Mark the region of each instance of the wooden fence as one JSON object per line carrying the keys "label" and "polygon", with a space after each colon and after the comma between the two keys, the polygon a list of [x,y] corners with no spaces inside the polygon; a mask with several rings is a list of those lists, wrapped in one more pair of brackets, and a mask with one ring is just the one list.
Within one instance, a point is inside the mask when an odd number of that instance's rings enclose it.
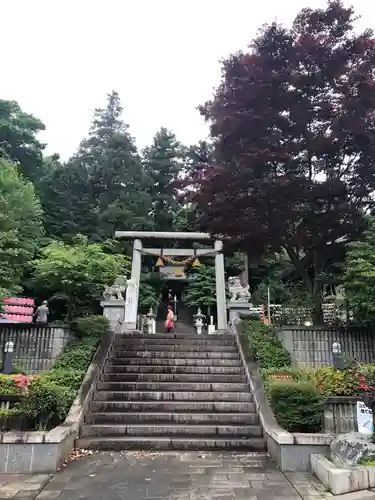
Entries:
{"label": "wooden fence", "polygon": [[357,327],[340,328],[298,327],[287,327],[281,327],[278,333],[278,337],[282,342],[291,355],[293,364],[308,367],[314,367],[329,366],[333,365],[333,358],[332,347],[333,343],[339,343],[341,347],[341,351],[344,357],[349,359],[356,360],[365,364],[375,363],[375,337],[374,333],[367,329]]}
{"label": "wooden fence", "polygon": [[9,341],[14,342],[14,364],[18,367],[22,368],[26,373],[33,373],[42,371],[51,368],[55,360],[69,340],[69,328],[51,325],[26,324],[18,323],[0,323],[0,360],[3,361],[3,354],[5,343]]}

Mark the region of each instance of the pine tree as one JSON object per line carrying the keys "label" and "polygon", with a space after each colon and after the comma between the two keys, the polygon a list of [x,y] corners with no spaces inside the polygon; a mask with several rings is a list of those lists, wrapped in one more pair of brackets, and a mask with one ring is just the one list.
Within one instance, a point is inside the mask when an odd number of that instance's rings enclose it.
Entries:
{"label": "pine tree", "polygon": [[148,215],[151,209],[151,200],[145,188],[145,178],[140,157],[127,125],[121,119],[122,109],[118,93],[114,91],[108,95],[107,106],[95,110],[88,138],[83,140],[77,152],[66,165],[55,170],[52,175],[49,195],[44,203],[49,219],[49,226],[52,234],[57,235],[81,233],[87,235],[91,241],[102,241],[113,236],[115,229],[150,229],[152,223]]}
{"label": "pine tree", "polygon": [[183,159],[184,157],[182,148],[175,135],[165,128],[161,128],[156,134],[152,145],[144,150],[143,156],[144,168],[145,173],[148,183],[148,192],[152,200],[152,207],[151,214],[155,229],[159,231],[172,231],[173,221],[177,212],[181,206],[178,200],[178,194],[176,182],[184,168]]}
{"label": "pine tree", "polygon": [[212,308],[216,308],[216,292],[215,269],[213,265],[201,265],[201,267],[193,269],[189,273],[185,304],[194,309],[201,308],[206,313],[210,314]]}

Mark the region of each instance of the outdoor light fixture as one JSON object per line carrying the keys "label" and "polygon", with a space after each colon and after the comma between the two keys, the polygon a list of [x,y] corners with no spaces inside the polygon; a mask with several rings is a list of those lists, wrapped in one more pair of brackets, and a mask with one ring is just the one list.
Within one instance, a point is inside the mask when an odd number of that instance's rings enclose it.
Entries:
{"label": "outdoor light fixture", "polygon": [[338,342],[334,342],[332,345],[332,353],[337,354],[341,354],[341,344]]}
{"label": "outdoor light fixture", "polygon": [[13,353],[14,351],[14,342],[10,341],[9,341],[5,343],[5,346],[4,351],[7,353]]}
{"label": "outdoor light fixture", "polygon": [[333,342],[332,345],[332,354],[333,366],[337,369],[341,370],[345,368],[345,363],[344,359],[342,355],[342,351],[341,344],[338,342]]}

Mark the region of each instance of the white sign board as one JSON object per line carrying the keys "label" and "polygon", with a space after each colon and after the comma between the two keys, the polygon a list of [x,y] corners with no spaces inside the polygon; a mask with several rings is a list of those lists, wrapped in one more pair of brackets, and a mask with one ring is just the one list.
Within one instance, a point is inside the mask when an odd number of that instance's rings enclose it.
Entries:
{"label": "white sign board", "polygon": [[185,266],[164,266],[159,268],[161,277],[168,280],[183,280],[187,278],[187,277],[185,273]]}
{"label": "white sign board", "polygon": [[373,430],[372,410],[367,407],[362,401],[357,401],[357,416],[358,428],[358,432],[365,434],[372,434]]}

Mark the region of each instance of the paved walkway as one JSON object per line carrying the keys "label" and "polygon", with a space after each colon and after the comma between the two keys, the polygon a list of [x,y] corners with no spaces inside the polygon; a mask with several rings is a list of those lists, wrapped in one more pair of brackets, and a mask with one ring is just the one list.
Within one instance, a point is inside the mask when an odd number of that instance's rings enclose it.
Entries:
{"label": "paved walkway", "polygon": [[7,499],[34,500],[38,494],[51,479],[53,475],[39,474],[30,475],[24,474],[0,474],[0,500]]}
{"label": "paved walkway", "polygon": [[[251,454],[233,453],[210,453],[184,452],[180,453],[168,452],[163,453],[147,452],[98,452],[70,463],[59,471],[36,498],[36,500],[184,500],[298,500],[316,500],[331,497],[330,493],[325,492],[321,484],[306,474],[296,473],[284,476],[273,464],[257,468],[257,462]],[[13,496],[14,500],[31,497]]]}

